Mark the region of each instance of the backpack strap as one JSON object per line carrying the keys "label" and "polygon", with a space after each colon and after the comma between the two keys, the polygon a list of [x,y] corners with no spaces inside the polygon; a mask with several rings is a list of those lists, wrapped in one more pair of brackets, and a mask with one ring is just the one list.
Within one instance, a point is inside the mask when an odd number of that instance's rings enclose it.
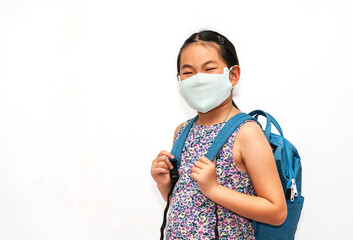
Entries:
{"label": "backpack strap", "polygon": [[[206,157],[212,161],[216,156],[218,152],[224,144],[236,129],[244,122],[248,120],[253,120],[257,122],[257,120],[245,113],[238,113],[227,121],[226,123],[217,135],[215,139],[210,147],[207,152]],[[195,116],[187,125],[180,134],[178,138],[176,139],[172,148],[171,153],[176,159],[170,159],[172,162],[175,161],[177,162],[177,169],[179,169],[180,165],[182,150],[185,144],[186,139],[192,127],[196,120],[197,120],[198,116]]]}
{"label": "backpack strap", "polygon": [[167,203],[164,211],[163,218],[163,222],[161,227],[160,230],[161,235],[160,236],[160,240],[164,240],[164,232],[166,224],[166,219],[170,203],[170,199],[175,186],[179,178],[178,170],[180,165],[181,159],[182,150],[185,144],[186,139],[194,123],[197,119],[199,115],[197,115],[188,123],[182,131],[177,139],[175,139],[171,152],[171,154],[176,158],[172,159],[169,158],[174,168],[170,170],[170,176],[172,185],[170,190],[167,196]]}
{"label": "backpack strap", "polygon": [[258,120],[258,116],[264,116],[266,119],[266,126],[264,130],[263,131],[268,141],[270,141],[271,127],[271,118],[269,114],[264,111],[260,110],[255,110],[249,113],[249,115],[253,117],[257,120]]}
{"label": "backpack strap", "polygon": [[171,153],[175,158],[173,159],[168,159],[172,162],[177,162],[177,169],[179,169],[181,158],[182,150],[185,144],[186,139],[193,125],[197,119],[198,117],[198,115],[196,115],[185,127],[182,131],[179,136],[175,141],[172,148]]}
{"label": "backpack strap", "polygon": [[[256,120],[247,114],[243,113],[238,113],[227,121],[226,123],[219,132],[209,148],[206,154],[206,156],[209,160],[214,161],[218,153],[222,147],[229,138],[239,126],[243,123],[248,120]],[[214,212],[216,217],[215,232],[215,239],[219,239],[218,226],[218,221],[217,204],[215,204],[215,212]]]}
{"label": "backpack strap", "polygon": [[214,160],[219,151],[222,147],[224,144],[237,128],[243,123],[248,120],[253,120],[257,122],[258,121],[247,114],[243,113],[238,113],[227,121],[226,123],[217,135],[207,152],[206,157],[212,161]]}

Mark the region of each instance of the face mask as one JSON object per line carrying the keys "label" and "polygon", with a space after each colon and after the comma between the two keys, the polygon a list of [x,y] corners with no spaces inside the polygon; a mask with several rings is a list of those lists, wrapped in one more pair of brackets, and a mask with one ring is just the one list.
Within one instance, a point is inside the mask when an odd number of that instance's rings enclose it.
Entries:
{"label": "face mask", "polygon": [[223,102],[231,95],[232,85],[229,80],[229,72],[232,68],[229,69],[225,66],[223,74],[215,74],[199,73],[192,76],[182,81],[179,80],[179,92],[183,97],[189,106],[198,112],[205,113],[213,109],[218,106]]}

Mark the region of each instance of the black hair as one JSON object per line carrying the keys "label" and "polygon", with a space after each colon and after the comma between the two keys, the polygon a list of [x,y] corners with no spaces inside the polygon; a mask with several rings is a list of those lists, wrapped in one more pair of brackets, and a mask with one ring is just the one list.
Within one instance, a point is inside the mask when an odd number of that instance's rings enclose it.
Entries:
{"label": "black hair", "polygon": [[[218,52],[221,57],[225,62],[226,63],[228,68],[233,67],[231,66],[238,65],[239,67],[239,63],[235,47],[234,46],[226,37],[214,31],[210,30],[204,30],[199,32],[198,32],[191,35],[184,43],[180,49],[177,59],[177,71],[179,75],[180,73],[180,60],[182,51],[189,45],[193,43],[198,42],[211,43],[216,44]],[[232,104],[237,108],[238,108],[234,102],[232,99]]]}

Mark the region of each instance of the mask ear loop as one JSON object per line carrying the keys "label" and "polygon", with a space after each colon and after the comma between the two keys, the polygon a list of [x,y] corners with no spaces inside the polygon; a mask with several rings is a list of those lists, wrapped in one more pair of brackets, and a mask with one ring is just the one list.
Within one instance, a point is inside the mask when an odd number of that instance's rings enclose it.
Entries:
{"label": "mask ear loop", "polygon": [[[235,66],[237,65],[233,65],[229,70],[228,74],[228,78],[229,78],[229,74],[231,70],[232,70],[234,66]],[[233,89],[235,88],[235,85],[233,85],[232,88]],[[233,90],[232,90],[232,91],[233,91]]]}
{"label": "mask ear loop", "polygon": [[[235,65],[233,66],[228,69],[228,67],[225,67],[223,73],[226,73],[224,72],[228,71],[228,73],[232,70]],[[227,70],[225,70],[226,68]]]}

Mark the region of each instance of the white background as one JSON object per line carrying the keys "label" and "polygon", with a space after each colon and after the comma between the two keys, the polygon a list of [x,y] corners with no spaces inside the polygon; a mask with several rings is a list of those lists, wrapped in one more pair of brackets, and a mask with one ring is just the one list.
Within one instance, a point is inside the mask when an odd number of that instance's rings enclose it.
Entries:
{"label": "white background", "polygon": [[352,183],[353,61],[353,2],[349,0],[254,1],[173,1],[41,0],[0,0],[0,239],[67,240],[158,239],[164,204],[150,175],[151,162],[161,149],[170,150],[175,126],[196,114],[183,101],[177,92],[176,77],[176,58],[182,42],[194,32],[203,29],[216,30],[228,37],[236,46],[242,72],[235,100],[242,111],[247,112],[259,108],[270,112],[280,123],[286,136],[298,149],[302,159],[303,171],[303,194],[306,198],[296,239],[351,239],[352,209]]}

